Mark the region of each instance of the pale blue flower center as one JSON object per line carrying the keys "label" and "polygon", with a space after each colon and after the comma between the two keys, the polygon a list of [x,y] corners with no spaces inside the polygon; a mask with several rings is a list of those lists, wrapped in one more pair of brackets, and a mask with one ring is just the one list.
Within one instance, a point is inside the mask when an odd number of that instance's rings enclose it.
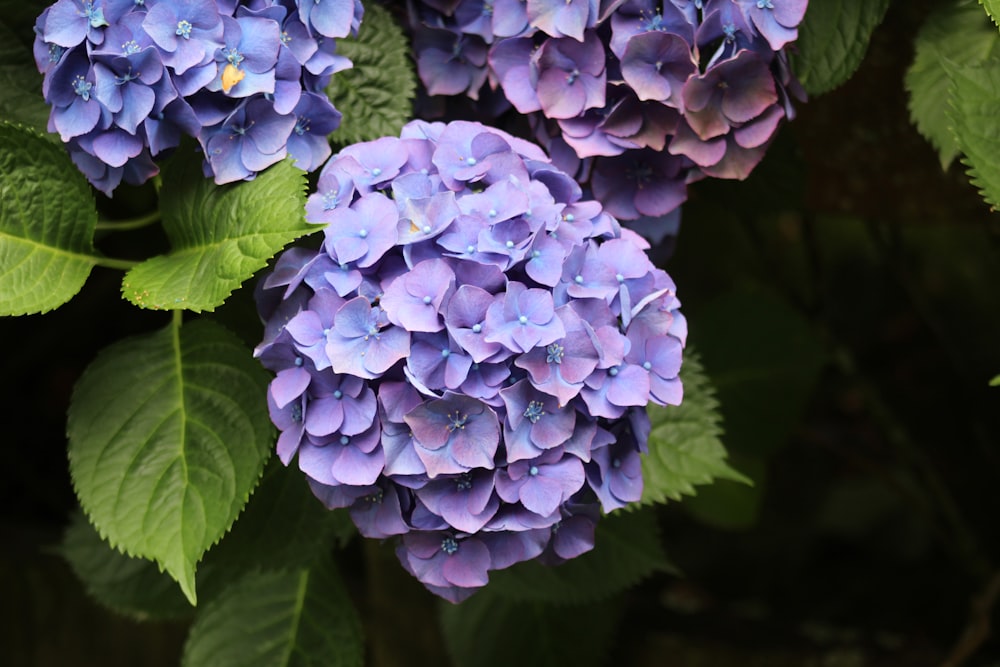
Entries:
{"label": "pale blue flower center", "polygon": [[564,347],[556,343],[552,343],[546,347],[547,356],[546,359],[547,363],[552,363],[561,364],[564,354]]}
{"label": "pale blue flower center", "polygon": [[652,365],[651,362],[647,361],[642,364],[643,368],[648,371],[651,370]]}
{"label": "pale blue flower center", "polygon": [[89,101],[90,97],[90,92],[93,87],[92,83],[85,80],[83,76],[78,75],[73,82],[73,90],[78,96],[82,97],[84,101]]}
{"label": "pale blue flower center", "polygon": [[140,52],[140,47],[135,40],[129,40],[121,45],[122,50],[122,54],[126,56],[134,54]]}
{"label": "pale blue flower center", "polygon": [[441,353],[442,358],[446,358],[450,356],[450,350],[448,349],[443,349],[442,348]]}
{"label": "pale blue flower center", "polygon": [[185,20],[182,20],[177,23],[175,34],[185,39],[190,39],[191,31],[193,27],[189,21]]}
{"label": "pale blue flower center", "polygon": [[340,444],[345,446],[349,444],[350,440],[351,439],[347,436],[341,436],[340,440]]}
{"label": "pale blue flower center", "polygon": [[293,422],[298,423],[302,421],[302,409],[300,404],[296,403],[291,406],[291,413],[290,415]]}
{"label": "pale blue flower center", "polygon": [[524,325],[528,323],[528,319],[526,315],[523,315],[519,316],[518,320],[520,324]]}
{"label": "pale blue flower center", "polygon": [[323,210],[332,210],[339,204],[339,191],[331,191],[323,194],[322,197]]}
{"label": "pale blue flower center", "polygon": [[423,303],[426,305],[430,305],[432,302],[432,297],[430,296],[427,296],[423,297]]}
{"label": "pale blue flower center", "polygon": [[473,325],[472,330],[475,333],[481,333],[482,329],[482,325],[478,323],[477,323]]}
{"label": "pale blue flower center", "polygon": [[442,540],[441,547],[442,551],[449,555],[453,555],[458,551],[459,547],[458,543],[453,537],[447,537]]}
{"label": "pale blue flower center", "polygon": [[580,72],[578,68],[574,68],[572,72],[567,75],[566,80],[567,85],[573,85],[580,75]]}
{"label": "pale blue flower center", "polygon": [[372,175],[377,177],[381,175],[382,171],[380,168],[376,167],[371,170]]}
{"label": "pale blue flower center", "polygon": [[304,363],[302,358],[300,357],[296,357],[294,363],[295,367],[301,367]]}
{"label": "pale blue flower center", "polygon": [[523,415],[526,418],[532,423],[536,423],[545,414],[542,403],[538,401],[530,401]]}
{"label": "pale blue flower center", "polygon": [[537,476],[539,472],[539,470],[537,466],[532,465],[529,469],[528,472],[530,476]]}
{"label": "pale blue flower center", "polygon": [[757,0],[757,8],[762,9],[774,9],[774,6],[771,0]]}
{"label": "pale blue flower center", "polygon": [[612,377],[616,376],[620,372],[619,371],[618,367],[611,367],[608,372]]}
{"label": "pale blue flower center", "polygon": [[245,59],[245,58],[235,47],[224,50],[224,55],[227,61],[237,69]]}
{"label": "pale blue flower center", "polygon": [[303,116],[298,116],[296,124],[294,128],[294,132],[299,136],[301,136],[308,132],[310,128],[311,119]]}
{"label": "pale blue flower center", "polygon": [[465,427],[468,421],[468,415],[457,411],[449,416],[450,423],[446,426],[449,432],[453,432],[457,429],[464,430]]}
{"label": "pale blue flower center", "polygon": [[363,239],[367,237],[368,233],[366,229],[360,229],[358,233],[359,237]]}
{"label": "pale blue flower center", "polygon": [[342,391],[338,389],[337,391],[336,389],[333,395],[335,399],[340,399],[344,396]]}
{"label": "pale blue flower center", "polygon": [[471,489],[473,485],[471,475],[467,473],[462,473],[456,480],[456,489],[460,491],[466,491]]}
{"label": "pale blue flower center", "polygon": [[115,84],[119,86],[123,85],[137,78],[140,75],[137,73],[133,73],[130,67],[128,73],[120,76],[116,76],[114,79]]}

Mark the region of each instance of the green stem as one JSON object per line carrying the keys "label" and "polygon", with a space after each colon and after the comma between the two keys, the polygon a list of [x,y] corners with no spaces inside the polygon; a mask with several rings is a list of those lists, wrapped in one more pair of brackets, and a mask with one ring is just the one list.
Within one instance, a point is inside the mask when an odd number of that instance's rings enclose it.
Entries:
{"label": "green stem", "polygon": [[171,325],[178,331],[182,325],[183,321],[183,310],[173,310],[172,313],[172,320]]}
{"label": "green stem", "polygon": [[124,231],[138,229],[158,222],[161,218],[159,210],[155,210],[146,215],[131,219],[112,221],[99,221],[96,225],[96,230]]}
{"label": "green stem", "polygon": [[114,258],[93,256],[92,259],[95,265],[115,269],[126,271],[130,270],[138,262],[134,261],[118,259]]}

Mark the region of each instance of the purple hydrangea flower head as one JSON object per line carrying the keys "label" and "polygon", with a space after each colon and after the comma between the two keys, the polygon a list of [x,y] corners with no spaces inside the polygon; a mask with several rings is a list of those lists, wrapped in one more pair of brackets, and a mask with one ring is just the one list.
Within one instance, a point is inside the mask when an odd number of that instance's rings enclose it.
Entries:
{"label": "purple hydrangea flower head", "polygon": [[403,566],[435,594],[456,602],[487,583],[490,572],[542,555],[550,563],[572,558],[590,549],[599,511],[634,501],[643,481],[632,474],[650,431],[641,417],[648,402],[676,403],[680,396],[678,374],[685,333],[671,279],[645,257],[646,243],[620,225],[535,145],[472,121],[432,124],[414,120],[397,136],[350,146],[328,160],[306,205],[307,219],[324,225],[324,242],[315,250],[294,248],[281,255],[258,295],[266,337],[255,353],[275,375],[268,394],[272,419],[281,431],[278,455],[287,466],[296,457],[314,492],[327,507],[347,507],[363,535],[379,538],[399,536],[397,553]]}
{"label": "purple hydrangea flower head", "polygon": [[[527,119],[537,137],[563,169],[576,175],[615,216],[625,220],[666,220],[686,198],[686,185],[702,177],[745,178],[761,159],[782,118],[793,118],[792,98],[805,99],[789,70],[785,49],[796,37],[808,0],[511,0],[446,2],[415,0],[409,4],[421,79],[430,95],[465,95],[480,102],[478,112],[495,117],[506,108],[490,103],[483,80]],[[472,234],[466,224],[461,234]],[[771,110],[781,106],[783,115]]]}

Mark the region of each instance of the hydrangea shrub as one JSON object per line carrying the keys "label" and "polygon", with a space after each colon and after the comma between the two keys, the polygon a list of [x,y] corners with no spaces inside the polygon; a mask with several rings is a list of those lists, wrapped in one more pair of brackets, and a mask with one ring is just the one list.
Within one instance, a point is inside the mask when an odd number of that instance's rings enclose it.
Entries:
{"label": "hydrangea shrub", "polygon": [[642,498],[641,456],[650,430],[646,404],[679,404],[683,392],[678,375],[687,328],[670,277],[648,260],[642,238],[624,229],[536,146],[476,122],[455,121],[448,124],[413,121],[396,136],[349,146],[329,160],[307,205],[307,220],[325,225],[322,248],[287,250],[264,282],[260,302],[268,334],[255,353],[276,375],[267,394],[272,418],[279,429],[278,455],[287,466],[295,456],[316,495],[330,508],[348,507],[361,534],[373,538],[399,537],[399,561],[430,590],[458,602],[488,582],[488,573],[534,557],[560,562],[591,549],[597,517]]}
{"label": "hydrangea shrub", "polygon": [[[415,585],[421,611],[443,608],[440,627],[456,664],[599,664],[619,629],[625,589],[654,572],[670,572],[654,504],[676,501],[716,479],[748,480],[728,466],[719,407],[709,374],[690,351],[672,280],[646,256],[666,254],[620,225],[676,213],[694,179],[744,177],[760,160],[803,86],[812,96],[834,89],[857,67],[889,0],[786,0],[432,1],[361,6],[356,0],[59,0],[42,12],[0,0],[0,81],[0,315],[45,314],[75,297],[93,271],[120,271],[120,296],[140,309],[119,320],[68,309],[46,316],[44,335],[16,342],[10,366],[37,368],[84,344],[103,349],[82,373],[68,405],[68,469],[80,508],[61,548],[91,595],[107,606],[140,618],[194,617],[181,664],[247,666],[299,659],[320,664],[362,664],[365,643],[354,602],[365,596],[368,632],[435,632],[438,616],[410,612],[409,574],[438,596],[464,604],[442,605]],[[1000,147],[990,125],[1000,107],[994,3],[949,0],[925,18],[906,80],[913,120],[948,164],[959,153],[988,202],[998,202]],[[725,416],[728,434],[777,442],[825,360],[822,342],[783,350],[783,339],[811,340],[812,328],[775,296],[700,308],[702,340],[730,338],[704,355],[730,372],[719,392],[722,403],[769,386]],[[412,121],[413,61],[431,95],[464,96],[492,126],[469,121],[469,106],[444,104],[446,122]],[[714,519],[712,502],[739,506],[734,526],[756,511],[737,486],[691,510]],[[727,250],[714,239],[700,275],[719,283]],[[771,364],[711,357],[750,348]],[[106,274],[88,286],[88,305],[107,294]],[[30,450],[63,461],[61,431],[54,457],[41,436]],[[741,457],[740,468],[763,476],[766,460]],[[742,217],[754,196],[725,202]],[[254,300],[248,281],[267,265]],[[311,231],[313,240],[277,253]],[[155,174],[155,187],[132,188]]]}

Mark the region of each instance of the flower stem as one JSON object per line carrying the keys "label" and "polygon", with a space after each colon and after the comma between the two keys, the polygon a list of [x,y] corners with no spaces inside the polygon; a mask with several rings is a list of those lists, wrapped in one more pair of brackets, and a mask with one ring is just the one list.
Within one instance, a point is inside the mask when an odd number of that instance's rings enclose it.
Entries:
{"label": "flower stem", "polygon": [[137,262],[135,261],[119,259],[107,257],[93,256],[92,259],[95,265],[115,269],[126,271],[130,270]]}
{"label": "flower stem", "polygon": [[158,209],[143,216],[130,219],[114,221],[99,221],[96,225],[96,230],[125,231],[138,229],[158,222],[162,218]]}

